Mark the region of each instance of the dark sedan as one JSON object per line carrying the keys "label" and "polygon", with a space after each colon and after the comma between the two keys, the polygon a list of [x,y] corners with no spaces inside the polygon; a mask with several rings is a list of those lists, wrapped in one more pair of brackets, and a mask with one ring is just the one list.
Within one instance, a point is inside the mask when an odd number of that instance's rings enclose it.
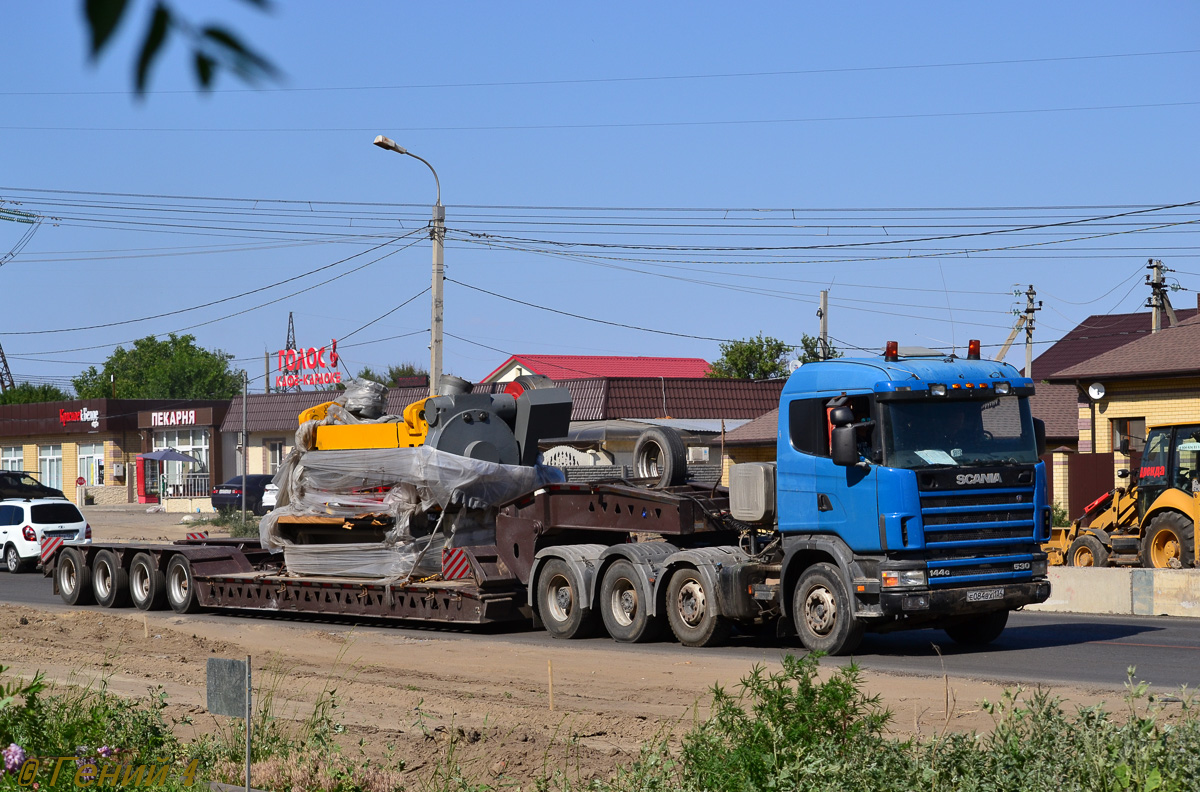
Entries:
{"label": "dark sedan", "polygon": [[[240,510],[242,505],[242,495],[243,477],[239,475],[231,478],[224,483],[213,488],[211,492],[211,503],[215,510],[219,512]],[[245,501],[247,510],[259,515],[266,513],[262,505],[262,499],[265,488],[273,479],[273,475],[252,474],[245,476],[246,497]]]}

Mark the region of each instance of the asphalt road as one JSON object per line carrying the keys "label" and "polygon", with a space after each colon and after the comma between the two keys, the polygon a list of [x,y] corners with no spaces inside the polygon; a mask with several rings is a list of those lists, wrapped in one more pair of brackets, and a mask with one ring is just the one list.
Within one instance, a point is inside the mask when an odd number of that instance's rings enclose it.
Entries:
{"label": "asphalt road", "polygon": [[[949,675],[1012,684],[1068,684],[1097,689],[1122,689],[1130,666],[1136,667],[1137,678],[1163,690],[1200,687],[1200,619],[1014,612],[1002,637],[984,650],[963,650],[939,631],[925,630],[866,636],[855,659],[861,667],[893,673],[929,676]],[[432,632],[470,642],[512,642],[534,646],[552,641],[544,632],[508,625],[466,629],[424,625],[376,626],[365,620],[355,628],[391,632],[399,635],[424,636]],[[634,655],[665,652],[680,653],[714,651],[751,660],[775,661],[783,653],[801,651],[791,642],[760,636],[736,636],[729,646],[713,649],[691,649],[673,644],[623,645],[619,648]],[[52,592],[52,582],[38,573],[13,575],[0,571],[0,602],[67,610],[66,606]],[[219,623],[264,619],[287,621],[314,621],[293,616],[247,612],[243,615],[210,614],[182,617]],[[353,622],[325,617],[329,630],[349,629]],[[606,637],[582,642],[609,641]]]}

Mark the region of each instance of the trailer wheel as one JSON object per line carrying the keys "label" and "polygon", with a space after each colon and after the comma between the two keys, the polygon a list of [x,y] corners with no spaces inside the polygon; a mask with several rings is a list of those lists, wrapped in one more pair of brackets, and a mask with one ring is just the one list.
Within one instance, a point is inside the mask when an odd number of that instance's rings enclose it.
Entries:
{"label": "trailer wheel", "polygon": [[166,592],[167,600],[172,609],[178,613],[189,614],[200,612],[201,608],[198,598],[194,579],[189,561],[183,555],[177,554],[171,557],[166,570]]}
{"label": "trailer wheel", "polygon": [[165,578],[151,554],[143,552],[134,556],[129,569],[129,587],[131,598],[135,607],[142,611],[161,610],[166,607],[166,593]]}
{"label": "trailer wheel", "polygon": [[659,427],[652,427],[643,432],[637,439],[634,450],[634,463],[635,473],[638,478],[657,480],[651,486],[656,489],[680,485],[685,482],[687,474],[686,449],[678,433],[672,429]]}
{"label": "trailer wheel", "polygon": [[587,605],[568,563],[556,558],[547,561],[539,576],[537,588],[537,599],[540,617],[548,633],[555,638],[569,639],[587,637],[595,631],[595,615]]}
{"label": "trailer wheel", "polygon": [[731,631],[731,623],[720,615],[714,591],[708,590],[704,576],[695,568],[681,568],[673,574],[668,585],[666,599],[667,619],[675,636],[684,646],[699,647],[719,646],[727,640]]}
{"label": "trailer wheel", "polygon": [[61,597],[66,604],[73,606],[84,606],[94,604],[91,571],[82,552],[78,548],[69,547],[61,550],[58,554],[55,576]]}
{"label": "trailer wheel", "polygon": [[1090,534],[1086,534],[1076,538],[1072,543],[1068,551],[1066,562],[1067,566],[1088,567],[1103,567],[1108,565],[1109,551],[1098,538]]}
{"label": "trailer wheel", "polygon": [[611,637],[616,641],[635,643],[651,641],[659,637],[662,631],[662,619],[649,615],[650,593],[645,579],[630,562],[622,559],[614,562],[607,570],[602,583],[599,606],[604,625]]}
{"label": "trailer wheel", "polygon": [[1193,566],[1194,527],[1191,521],[1178,512],[1163,512],[1153,518],[1143,540],[1141,557],[1143,566],[1150,568],[1189,568]]}
{"label": "trailer wheel", "polygon": [[92,587],[96,601],[100,606],[108,608],[126,608],[130,602],[128,574],[113,551],[105,549],[98,552],[94,559],[92,567]]}
{"label": "trailer wheel", "polygon": [[808,650],[833,655],[851,654],[860,643],[866,626],[854,616],[852,602],[837,568],[828,563],[817,563],[804,571],[794,591],[793,614],[796,631],[802,643]]}
{"label": "trailer wheel", "polygon": [[966,646],[979,647],[988,645],[998,638],[1005,628],[1010,613],[1006,610],[1000,610],[978,615],[957,624],[946,627],[945,631],[950,638],[957,643]]}

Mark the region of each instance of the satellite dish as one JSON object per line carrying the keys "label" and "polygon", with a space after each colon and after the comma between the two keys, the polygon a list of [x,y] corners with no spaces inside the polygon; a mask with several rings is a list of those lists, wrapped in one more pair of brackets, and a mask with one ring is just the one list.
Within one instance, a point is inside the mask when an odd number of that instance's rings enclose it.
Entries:
{"label": "satellite dish", "polygon": [[1092,400],[1097,401],[1104,398],[1106,391],[1105,386],[1098,382],[1088,386],[1087,393]]}
{"label": "satellite dish", "polygon": [[788,363],[788,368],[789,372],[794,372],[802,366],[802,361],[798,360],[790,360]]}

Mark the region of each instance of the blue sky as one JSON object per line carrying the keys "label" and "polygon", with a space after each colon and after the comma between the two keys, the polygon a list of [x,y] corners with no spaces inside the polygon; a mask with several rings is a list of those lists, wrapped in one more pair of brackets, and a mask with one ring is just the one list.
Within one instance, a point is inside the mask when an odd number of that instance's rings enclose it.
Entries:
{"label": "blue sky", "polygon": [[[138,1],[99,64],[89,63],[80,2],[28,3],[8,6],[0,158],[0,207],[45,217],[19,253],[0,267],[0,340],[17,380],[62,382],[124,341],[189,327],[203,346],[227,350],[261,382],[263,353],[282,348],[290,309],[300,346],[320,346],[337,337],[350,369],[428,358],[430,242],[421,232],[434,198],[433,178],[421,163],[371,146],[384,133],[434,164],[447,210],[446,371],[478,380],[511,353],[718,356],[717,341],[764,333],[792,342],[818,331],[817,294],[830,289],[830,334],[844,347],[880,348],[886,340],[948,348],[978,337],[994,352],[1013,324],[1014,290],[1033,283],[1044,303],[1035,339],[1049,343],[1089,314],[1134,310],[1145,300],[1144,265],[1153,256],[1174,269],[1176,307],[1193,307],[1200,284],[1200,205],[1158,209],[1200,200],[1196,147],[1200,102],[1200,7],[1193,3],[527,4],[276,3],[267,15],[242,2],[176,3],[172,6],[195,24],[223,21],[281,68],[283,79],[255,90],[223,73],[207,96],[195,90],[183,41],[170,40],[143,100],[131,95],[133,63],[151,3]],[[29,226],[0,221],[0,257],[17,247]],[[70,330],[160,314],[166,316],[120,326]],[[602,322],[541,310],[468,287]],[[261,288],[256,293],[196,310],[183,310]]]}

